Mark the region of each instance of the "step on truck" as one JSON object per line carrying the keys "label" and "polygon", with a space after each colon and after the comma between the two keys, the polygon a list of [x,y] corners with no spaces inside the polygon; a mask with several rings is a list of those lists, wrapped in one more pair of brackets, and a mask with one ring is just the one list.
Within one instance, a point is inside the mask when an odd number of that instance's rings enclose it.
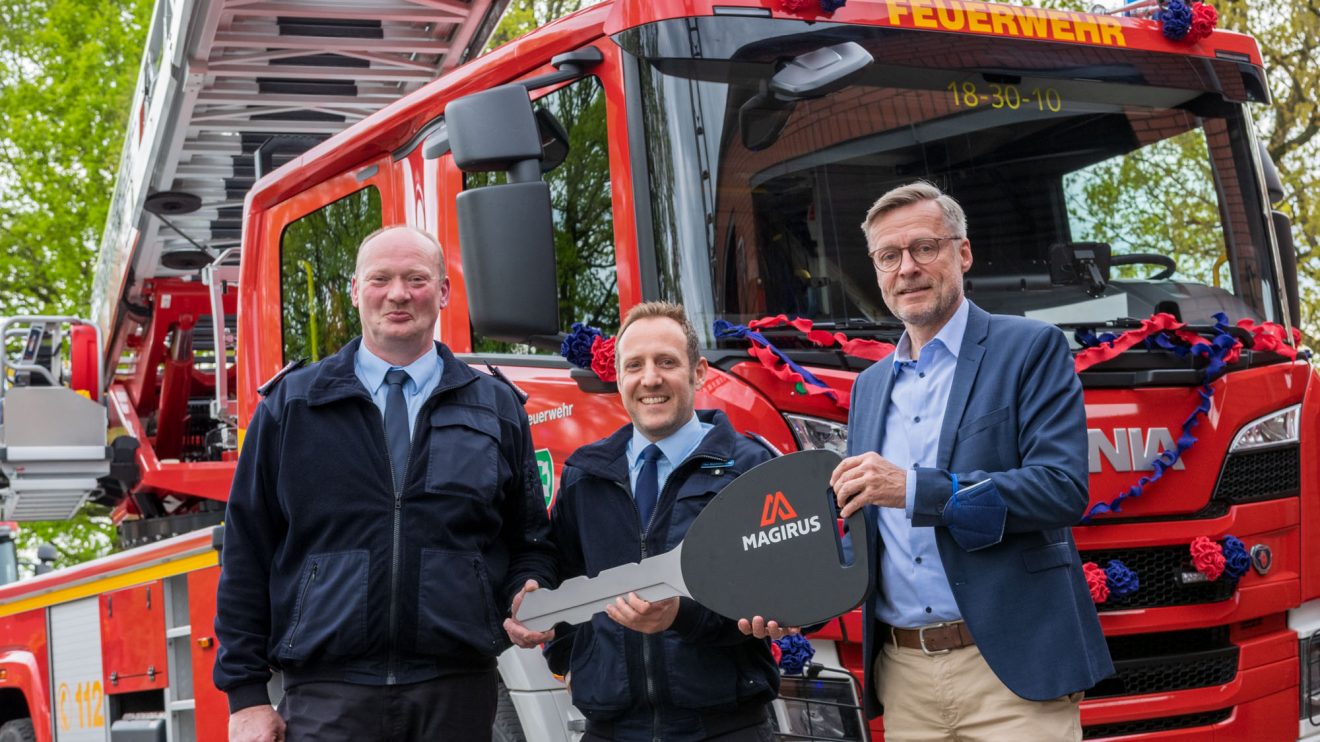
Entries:
{"label": "step on truck", "polygon": [[[500,9],[474,0],[344,4],[232,1],[158,7],[117,194],[96,274],[92,318],[16,318],[0,439],[6,517],[71,515],[86,498],[109,505],[129,550],[0,588],[0,739],[224,739],[225,700],[210,684],[217,557],[213,537],[258,388],[291,360],[325,358],[359,331],[347,294],[357,243],[380,226],[411,223],[441,240],[454,290],[435,334],[479,370],[496,369],[523,390],[549,507],[566,456],[628,421],[611,381],[561,345],[588,326],[609,337],[628,308],[652,298],[682,302],[696,325],[712,372],[696,399],[780,451],[844,447],[850,384],[902,331],[881,300],[859,225],[871,201],[890,187],[920,178],[940,185],[966,208],[975,261],[964,290],[981,308],[1054,322],[1072,338],[1087,406],[1091,509],[1074,531],[1116,668],[1081,704],[1085,738],[1281,740],[1320,736],[1320,559],[1312,546],[1320,519],[1320,381],[1300,345],[1296,255],[1277,177],[1252,123],[1270,102],[1256,41],[1202,24],[1191,37],[1139,7],[1112,13],[1078,13],[960,0],[621,0],[593,5],[461,65]],[[853,611],[813,634],[814,664],[786,678],[774,720],[781,739],[882,739],[884,722],[859,716],[861,615]],[[511,650],[501,657],[500,739],[575,740],[583,721],[535,651]]]}

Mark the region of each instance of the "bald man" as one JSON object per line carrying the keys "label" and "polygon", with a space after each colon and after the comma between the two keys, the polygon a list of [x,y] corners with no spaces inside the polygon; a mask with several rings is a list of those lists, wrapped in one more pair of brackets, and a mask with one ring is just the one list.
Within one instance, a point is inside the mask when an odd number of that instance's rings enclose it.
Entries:
{"label": "bald man", "polygon": [[[496,703],[496,656],[510,644],[500,624],[522,591],[551,583],[555,558],[525,411],[515,393],[504,383],[468,368],[434,337],[438,314],[448,303],[450,289],[440,245],[430,235],[410,227],[392,227],[371,234],[359,248],[350,297],[361,316],[362,334],[326,360],[284,376],[261,402],[246,432],[228,504],[216,624],[220,647],[214,673],[215,685],[228,695],[231,714],[229,738],[235,742],[287,740],[353,740],[490,739]],[[272,668],[282,671],[285,692],[277,712],[266,691]]]}

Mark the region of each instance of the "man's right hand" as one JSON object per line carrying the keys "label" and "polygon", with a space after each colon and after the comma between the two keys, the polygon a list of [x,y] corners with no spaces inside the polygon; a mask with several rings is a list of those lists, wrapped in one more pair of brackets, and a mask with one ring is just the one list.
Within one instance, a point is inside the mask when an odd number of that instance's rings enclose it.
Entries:
{"label": "man's right hand", "polygon": [[860,455],[843,459],[832,473],[830,485],[836,495],[841,517],[845,519],[865,505],[875,505],[883,507],[902,508],[906,507],[906,482],[907,472],[874,452],[867,452]]}
{"label": "man's right hand", "polygon": [[263,704],[242,709],[231,715],[229,722],[229,742],[282,742],[285,738],[285,723],[273,707]]}

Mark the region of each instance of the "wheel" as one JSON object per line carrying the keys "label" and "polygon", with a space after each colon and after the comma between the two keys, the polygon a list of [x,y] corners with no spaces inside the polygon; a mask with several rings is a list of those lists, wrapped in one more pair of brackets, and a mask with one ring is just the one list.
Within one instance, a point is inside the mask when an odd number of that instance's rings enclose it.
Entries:
{"label": "wheel", "polygon": [[[524,733],[515,707],[506,686],[501,681],[498,685],[497,705],[492,730],[492,742],[526,742],[526,737]],[[9,742],[6,738],[0,735],[0,742]]]}
{"label": "wheel", "polygon": [[24,718],[9,721],[0,726],[0,742],[35,742],[36,738],[33,725],[30,719]]}
{"label": "wheel", "polygon": [[1149,264],[1160,266],[1162,270],[1150,276],[1148,280],[1161,280],[1169,278],[1175,272],[1176,264],[1173,258],[1167,255],[1152,253],[1134,253],[1123,255],[1112,255],[1110,259],[1110,266]]}

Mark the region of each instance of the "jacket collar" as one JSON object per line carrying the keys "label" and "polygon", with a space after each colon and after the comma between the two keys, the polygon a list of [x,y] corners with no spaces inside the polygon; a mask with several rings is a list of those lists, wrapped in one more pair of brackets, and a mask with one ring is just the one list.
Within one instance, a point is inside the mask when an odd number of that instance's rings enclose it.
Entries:
{"label": "jacket collar", "polygon": [[[622,427],[606,438],[581,447],[566,460],[565,465],[577,468],[592,476],[623,483],[629,482],[629,463],[627,455],[627,446],[633,434],[634,426],[630,423]],[[718,410],[696,410],[697,419],[713,426],[685,461],[690,461],[699,457],[733,461],[737,435],[724,413]],[[675,471],[684,464],[675,464]]]}
{"label": "jacket collar", "polygon": [[[354,358],[361,341],[359,337],[351,341],[333,355],[316,365],[314,378],[308,390],[307,399],[310,406],[327,404],[354,397],[370,400],[370,395],[355,374]],[[436,350],[443,362],[442,375],[431,397],[469,384],[478,378],[478,374],[456,358],[444,343],[435,341]]]}

